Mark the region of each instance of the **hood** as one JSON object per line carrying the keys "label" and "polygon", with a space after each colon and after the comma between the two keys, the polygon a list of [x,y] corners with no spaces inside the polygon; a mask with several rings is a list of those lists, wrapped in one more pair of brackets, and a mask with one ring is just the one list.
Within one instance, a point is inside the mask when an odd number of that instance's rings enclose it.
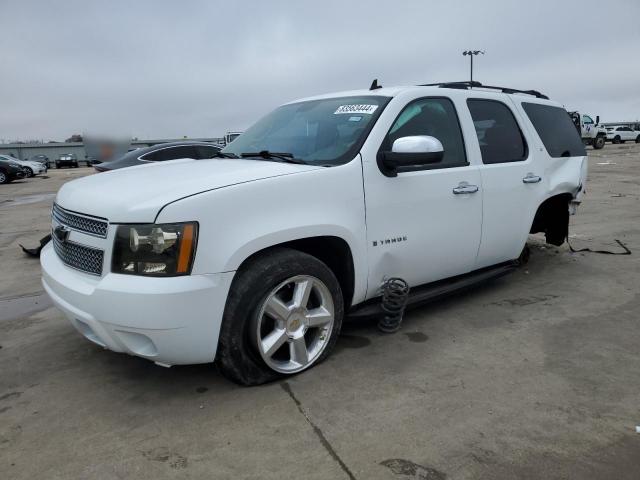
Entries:
{"label": "hood", "polygon": [[324,168],[315,166],[281,163],[269,161],[234,159],[216,159],[205,160],[182,159],[163,163],[144,165],[95,174],[66,183],[58,192],[56,202],[63,208],[85,214],[106,218],[113,223],[138,222],[142,223],[153,222],[160,209],[167,204],[183,198],[207,191],[278,176],[294,174]]}

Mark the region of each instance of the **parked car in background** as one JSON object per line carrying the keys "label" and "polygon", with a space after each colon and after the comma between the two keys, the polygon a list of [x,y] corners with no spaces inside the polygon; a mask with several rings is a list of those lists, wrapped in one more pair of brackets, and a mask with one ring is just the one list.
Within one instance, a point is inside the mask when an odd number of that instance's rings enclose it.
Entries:
{"label": "parked car in background", "polygon": [[8,161],[12,161],[19,164],[23,168],[24,176],[29,178],[40,174],[46,173],[47,169],[46,166],[41,163],[33,161],[24,160],[20,160],[10,156],[6,155],[0,155],[0,159],[1,158]]}
{"label": "parked car in background", "polygon": [[41,163],[47,167],[47,169],[51,168],[50,163],[50,161],[47,155],[42,154],[38,154],[31,157],[29,160]]}
{"label": "parked car in background", "polygon": [[58,169],[65,166],[70,167],[76,168],[79,166],[78,161],[76,154],[71,154],[67,153],[65,154],[61,154],[55,162],[56,168]]}
{"label": "parked car in background", "polygon": [[176,142],[157,144],[150,147],[140,148],[129,152],[119,159],[93,166],[98,172],[102,172],[154,162],[161,162],[165,161],[185,158],[198,159],[206,159],[216,157],[221,149],[218,145],[205,142],[191,141]]}
{"label": "parked car in background", "polygon": [[627,126],[612,126],[607,128],[607,140],[615,144],[624,143],[627,141],[635,141],[636,143],[640,143],[640,131],[634,131],[631,127]]}
{"label": "parked car in background", "polygon": [[22,167],[13,157],[6,156],[2,155],[4,156],[0,156],[0,184],[5,184],[17,179],[23,178],[25,176],[24,171]]}

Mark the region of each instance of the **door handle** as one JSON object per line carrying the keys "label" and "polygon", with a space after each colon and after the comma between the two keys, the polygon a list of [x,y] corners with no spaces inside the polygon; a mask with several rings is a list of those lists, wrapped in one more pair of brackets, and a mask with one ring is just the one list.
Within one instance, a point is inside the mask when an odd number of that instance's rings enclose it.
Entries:
{"label": "door handle", "polygon": [[530,184],[537,183],[541,182],[542,178],[539,176],[532,174],[534,173],[529,173],[521,180],[526,184]]}
{"label": "door handle", "polygon": [[471,185],[465,182],[461,182],[457,187],[453,188],[453,193],[457,195],[462,194],[470,194],[475,193],[479,190],[478,186],[474,185]]}

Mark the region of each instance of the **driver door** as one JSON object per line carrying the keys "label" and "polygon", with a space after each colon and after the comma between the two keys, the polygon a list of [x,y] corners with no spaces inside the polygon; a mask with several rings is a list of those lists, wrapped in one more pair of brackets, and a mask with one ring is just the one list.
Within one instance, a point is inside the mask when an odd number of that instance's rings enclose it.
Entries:
{"label": "driver door", "polygon": [[482,208],[481,179],[478,166],[469,163],[456,108],[452,100],[444,97],[427,97],[410,101],[400,112],[383,140],[380,151],[390,151],[395,140],[409,136],[423,135],[435,137],[444,146],[444,156],[438,163],[406,168],[393,177],[386,176],[378,166],[376,158],[363,158],[363,165],[368,251],[370,269],[367,297],[376,296],[380,286],[386,278],[397,276],[407,281],[411,287],[465,273],[474,269],[481,236]]}

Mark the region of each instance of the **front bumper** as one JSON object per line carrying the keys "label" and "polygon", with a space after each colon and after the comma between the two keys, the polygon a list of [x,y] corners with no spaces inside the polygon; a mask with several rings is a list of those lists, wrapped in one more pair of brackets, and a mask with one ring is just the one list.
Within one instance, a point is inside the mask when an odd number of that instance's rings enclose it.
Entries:
{"label": "front bumper", "polygon": [[163,365],[208,363],[214,360],[225,303],[234,272],[166,278],[152,278],[108,273],[101,277],[95,277],[72,269],[61,263],[50,242],[41,252],[42,282],[45,289],[55,304],[65,315],[79,332],[89,340],[110,350],[143,357]]}

